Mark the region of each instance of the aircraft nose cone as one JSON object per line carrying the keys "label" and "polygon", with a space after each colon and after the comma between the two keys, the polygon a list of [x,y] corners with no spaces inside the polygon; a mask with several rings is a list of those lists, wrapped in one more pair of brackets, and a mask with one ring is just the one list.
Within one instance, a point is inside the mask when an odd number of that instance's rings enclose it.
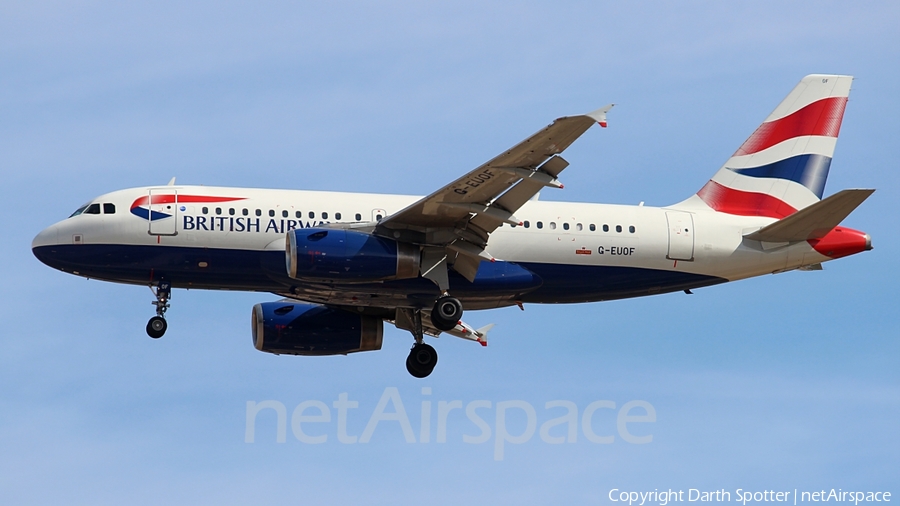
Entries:
{"label": "aircraft nose cone", "polygon": [[32,241],[32,249],[34,250],[43,246],[52,246],[58,244],[58,227],[55,224],[41,231]]}
{"label": "aircraft nose cone", "polygon": [[57,252],[53,250],[59,243],[58,239],[59,235],[59,230],[57,226],[53,225],[40,232],[32,241],[32,251],[36,258],[46,265],[56,268],[56,263],[55,259]]}

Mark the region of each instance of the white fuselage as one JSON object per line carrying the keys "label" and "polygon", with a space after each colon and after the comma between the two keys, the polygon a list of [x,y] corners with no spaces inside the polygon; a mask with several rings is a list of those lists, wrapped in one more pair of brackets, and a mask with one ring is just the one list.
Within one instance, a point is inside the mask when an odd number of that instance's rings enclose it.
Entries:
{"label": "white fuselage", "polygon": [[[374,222],[413,203],[421,197],[400,195],[191,186],[169,186],[128,189],[109,193],[91,201],[100,204],[101,214],[79,214],[49,227],[35,239],[34,247],[50,246],[97,249],[97,254],[118,255],[131,250],[134,270],[116,261],[98,262],[79,268],[75,261],[53,266],[79,275],[129,283],[151,284],[154,273],[169,272],[175,287],[265,290],[331,303],[376,304],[359,297],[359,290],[317,289],[306,298],[301,291],[289,292],[284,282],[258,283],[224,271],[214,276],[222,262],[216,254],[278,253],[285,250],[285,234],[292,229],[316,227],[326,223]],[[590,301],[667,292],[787,270],[830,260],[806,243],[783,245],[746,241],[742,235],[773,222],[773,218],[736,216],[691,206],[674,208],[538,201],[530,201],[515,213],[524,225],[499,227],[491,236],[486,251],[498,260],[547,270],[537,273],[543,278],[546,294],[524,300],[538,302]],[[593,276],[601,284],[613,273],[617,283],[615,293],[597,292],[559,296],[570,283],[574,290]],[[622,285],[622,272],[660,273],[662,282],[646,281],[635,292]],[[477,308],[507,305],[522,298],[517,295],[474,304]],[[178,195],[172,202],[153,203],[152,195]],[[664,281],[678,274],[699,276],[695,285],[686,277],[670,282]],[[102,213],[106,203],[115,205],[115,213]],[[155,212],[164,213],[165,218],[149,219]],[[258,269],[259,265],[245,265],[248,270]],[[574,279],[547,279],[555,276]]]}

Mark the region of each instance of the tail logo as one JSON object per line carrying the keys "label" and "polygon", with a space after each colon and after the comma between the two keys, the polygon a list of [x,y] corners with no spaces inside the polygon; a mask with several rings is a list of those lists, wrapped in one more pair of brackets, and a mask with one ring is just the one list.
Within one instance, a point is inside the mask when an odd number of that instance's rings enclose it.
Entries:
{"label": "tail logo", "polygon": [[812,76],[806,77],[776,109],[737,150],[727,162],[696,195],[716,211],[739,215],[782,218],[821,199],[825,186],[848,98],[852,78],[848,76]]}

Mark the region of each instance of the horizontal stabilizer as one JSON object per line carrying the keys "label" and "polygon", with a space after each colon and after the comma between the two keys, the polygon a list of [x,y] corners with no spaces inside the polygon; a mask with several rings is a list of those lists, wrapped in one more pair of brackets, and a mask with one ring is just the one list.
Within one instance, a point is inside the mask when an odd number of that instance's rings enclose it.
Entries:
{"label": "horizontal stabilizer", "polygon": [[747,239],[774,243],[785,242],[796,242],[822,238],[835,227],[873,193],[875,189],[847,189],[839,192],[800,210],[755,232],[745,235]]}

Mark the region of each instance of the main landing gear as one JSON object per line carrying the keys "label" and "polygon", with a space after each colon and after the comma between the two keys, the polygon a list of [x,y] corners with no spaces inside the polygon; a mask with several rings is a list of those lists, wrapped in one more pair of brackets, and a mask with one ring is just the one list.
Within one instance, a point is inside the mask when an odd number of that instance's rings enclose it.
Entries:
{"label": "main landing gear", "polygon": [[439,330],[446,331],[453,329],[462,318],[463,310],[462,305],[458,299],[445,295],[437,299],[431,314],[431,320],[433,325]]}
{"label": "main landing gear", "polygon": [[406,361],[407,370],[413,376],[417,378],[424,378],[430,375],[437,363],[438,357],[435,349],[429,345],[423,342],[424,333],[422,323],[422,314],[420,309],[413,310],[413,322],[414,328],[413,333],[415,342]]}
{"label": "main landing gear", "polygon": [[152,303],[156,308],[157,315],[151,318],[148,322],[146,328],[147,334],[152,338],[157,339],[163,336],[167,329],[167,323],[165,319],[165,312],[170,307],[169,300],[171,297],[171,286],[169,282],[165,281],[160,281],[157,286],[155,292],[156,300]]}
{"label": "main landing gear", "polygon": [[[423,342],[422,311],[416,308],[412,313],[414,330],[412,331],[415,342],[406,361],[407,371],[416,378],[424,378],[430,375],[437,363],[438,359],[436,350],[431,346]],[[461,303],[455,298],[445,295],[437,300],[431,313],[431,321],[435,328],[446,332],[456,327],[462,316],[463,310]]]}
{"label": "main landing gear", "polygon": [[437,363],[438,357],[435,349],[430,345],[423,343],[416,343],[412,348],[406,362],[407,369],[410,374],[417,378],[424,378],[430,375]]}

